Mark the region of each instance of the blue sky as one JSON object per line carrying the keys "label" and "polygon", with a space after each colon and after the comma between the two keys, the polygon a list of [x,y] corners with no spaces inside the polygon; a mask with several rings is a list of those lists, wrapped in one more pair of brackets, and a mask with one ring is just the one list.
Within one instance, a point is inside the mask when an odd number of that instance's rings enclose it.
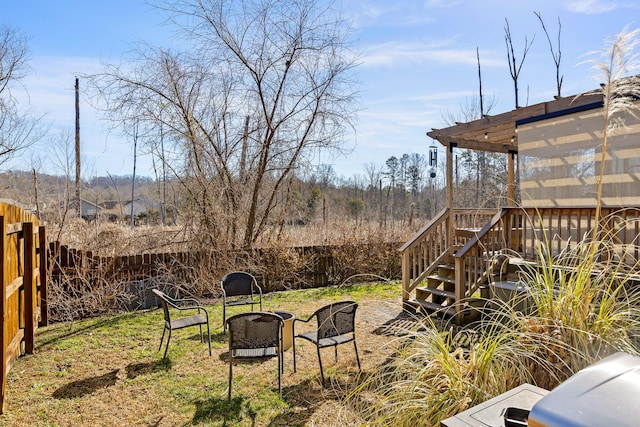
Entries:
{"label": "blue sky", "polygon": [[[443,115],[457,112],[463,103],[478,93],[476,47],[480,52],[484,95],[495,99],[494,113],[508,111],[514,107],[513,83],[509,74],[504,37],[505,17],[509,22],[517,57],[521,54],[525,39],[535,39],[523,66],[519,81],[521,105],[528,105],[550,100],[555,93],[555,69],[547,41],[534,11],[540,12],[555,45],[559,18],[562,26],[561,36],[563,95],[571,95],[598,87],[591,65],[585,62],[587,53],[604,47],[606,39],[614,36],[628,25],[632,29],[640,26],[640,0],[618,0],[341,0],[354,26],[354,48],[362,53],[362,62],[357,71],[361,86],[360,111],[355,136],[347,143],[354,147],[350,155],[338,158],[321,158],[319,162],[331,164],[339,176],[363,175],[366,163],[383,165],[389,157],[415,152],[425,154],[431,141],[425,135],[432,128],[443,127]],[[76,75],[95,73],[103,62],[118,63],[137,40],[165,46],[172,43],[172,28],[163,24],[163,15],[143,0],[1,0],[0,25],[7,24],[22,31],[29,39],[32,73],[13,92],[20,100],[23,109],[43,115],[52,135],[74,131],[74,83]],[[132,146],[115,132],[109,133],[100,114],[91,108],[81,94],[81,129],[83,177],[132,174]],[[10,168],[31,169],[35,155],[25,155],[13,162]],[[49,157],[40,155],[40,171],[60,173]],[[141,158],[138,165],[137,174],[152,176],[150,159]]]}

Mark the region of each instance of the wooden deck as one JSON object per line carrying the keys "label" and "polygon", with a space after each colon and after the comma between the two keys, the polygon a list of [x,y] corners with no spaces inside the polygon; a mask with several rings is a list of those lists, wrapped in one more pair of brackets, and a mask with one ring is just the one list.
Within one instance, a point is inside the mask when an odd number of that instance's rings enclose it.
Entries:
{"label": "wooden deck", "polygon": [[[640,274],[637,263],[640,258],[640,208],[602,208],[600,220],[596,221],[596,208],[558,208],[528,209],[507,207],[497,211],[458,209],[443,211],[401,248],[402,262],[403,304],[406,309],[455,315],[461,320],[469,301],[482,290],[497,282],[511,283],[513,288],[517,289],[517,268],[507,267],[518,263],[535,263],[542,247],[551,258],[575,248],[579,242],[592,237],[594,228],[598,222],[597,239],[607,245],[607,251],[603,251],[603,262],[614,262],[628,274]],[[518,260],[505,263],[505,259]]]}

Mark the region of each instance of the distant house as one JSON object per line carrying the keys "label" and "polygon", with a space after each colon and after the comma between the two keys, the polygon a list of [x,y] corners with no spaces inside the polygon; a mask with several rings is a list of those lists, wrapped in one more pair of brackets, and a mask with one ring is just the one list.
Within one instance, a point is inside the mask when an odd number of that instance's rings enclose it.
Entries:
{"label": "distant house", "polygon": [[162,202],[151,198],[143,197],[138,197],[123,204],[123,212],[126,217],[142,218],[145,217],[148,219],[155,217],[159,219],[162,208]]}
{"label": "distant house", "polygon": [[112,221],[117,221],[115,220],[123,219],[126,214],[124,210],[123,205],[120,201],[114,200],[107,200],[101,203],[102,208],[102,216]]}
{"label": "distant house", "polygon": [[[86,220],[92,220],[96,218],[102,211],[102,207],[96,204],[85,199],[81,199],[81,217]],[[73,212],[77,212],[77,200],[72,200],[69,204],[69,209]]]}

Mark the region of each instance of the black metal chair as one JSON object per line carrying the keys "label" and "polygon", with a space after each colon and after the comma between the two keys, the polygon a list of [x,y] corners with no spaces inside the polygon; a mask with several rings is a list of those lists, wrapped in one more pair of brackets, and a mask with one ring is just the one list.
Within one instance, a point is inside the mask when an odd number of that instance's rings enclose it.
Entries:
{"label": "black metal chair", "polygon": [[[358,304],[354,301],[343,301],[330,304],[319,309],[306,320],[296,318],[293,322],[293,333],[294,373],[296,370],[296,351],[295,338],[301,338],[311,342],[316,346],[323,387],[325,382],[321,357],[320,349],[333,346],[335,350],[335,357],[337,362],[337,346],[344,343],[353,342],[358,366],[358,369],[361,370],[360,362],[356,343],[355,328],[355,315]],[[295,335],[295,326],[296,322],[303,322],[307,323],[314,318],[317,320],[317,329],[313,331]]]}
{"label": "black metal chair", "polygon": [[226,320],[226,324],[229,334],[229,377],[228,400],[231,400],[231,395],[234,360],[242,358],[248,359],[278,357],[278,389],[281,396],[281,375],[283,371],[283,330],[284,322],[281,316],[272,313],[250,312],[235,315]]}
{"label": "black metal chair", "polygon": [[[209,350],[209,355],[212,355],[208,312],[195,298],[173,299],[156,288],[151,291],[156,295],[162,306],[164,314],[164,327],[159,349],[161,350],[162,345],[166,331],[169,331],[168,337],[163,358],[166,358],[168,348],[171,336],[173,330],[181,329],[193,326],[199,326],[201,343],[203,340],[203,335],[202,326],[207,325],[207,331]],[[187,316],[179,317],[172,319],[170,308],[180,311],[190,310],[191,311],[197,310],[197,314]]]}
{"label": "black metal chair", "polygon": [[258,304],[262,312],[262,290],[258,284],[254,276],[245,272],[236,271],[227,274],[222,278],[221,283],[223,302],[223,326],[226,331],[226,307],[230,306],[251,305],[251,312],[255,304]]}

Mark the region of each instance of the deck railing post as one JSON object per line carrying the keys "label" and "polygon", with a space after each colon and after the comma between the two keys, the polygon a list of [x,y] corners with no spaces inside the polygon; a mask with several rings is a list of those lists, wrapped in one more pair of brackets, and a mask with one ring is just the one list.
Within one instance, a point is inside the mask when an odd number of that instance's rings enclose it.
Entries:
{"label": "deck railing post", "polygon": [[411,273],[411,268],[410,255],[409,253],[410,249],[405,249],[402,253],[401,257],[402,259],[401,263],[402,273],[402,299],[403,303],[409,300],[410,295]]}
{"label": "deck railing post", "polygon": [[466,278],[464,266],[464,258],[460,257],[455,257],[455,287],[454,291],[455,295],[455,315],[457,324],[462,324],[463,318],[463,310],[464,306],[463,302],[465,295],[465,288]]}

